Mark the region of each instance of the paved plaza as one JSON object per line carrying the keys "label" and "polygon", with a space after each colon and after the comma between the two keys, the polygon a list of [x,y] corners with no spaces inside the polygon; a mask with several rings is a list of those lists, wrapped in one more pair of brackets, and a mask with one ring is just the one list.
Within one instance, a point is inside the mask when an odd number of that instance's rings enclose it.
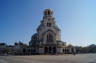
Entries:
{"label": "paved plaza", "polygon": [[40,55],[26,56],[0,56],[0,63],[96,63],[96,54],[80,54],[76,55],[75,56],[73,55]]}

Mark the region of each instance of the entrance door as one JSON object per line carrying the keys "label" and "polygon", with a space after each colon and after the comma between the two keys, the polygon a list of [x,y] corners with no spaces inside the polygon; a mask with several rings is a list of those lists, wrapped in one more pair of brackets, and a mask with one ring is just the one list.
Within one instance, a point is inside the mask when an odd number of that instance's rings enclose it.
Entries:
{"label": "entrance door", "polygon": [[45,47],[44,49],[44,53],[47,54],[56,54],[56,47]]}
{"label": "entrance door", "polygon": [[44,51],[45,54],[48,53],[48,47],[46,47],[45,46]]}
{"label": "entrance door", "polygon": [[53,47],[53,54],[57,53],[56,52],[56,47]]}
{"label": "entrance door", "polygon": [[52,51],[52,47],[49,47],[49,52],[51,55]]}

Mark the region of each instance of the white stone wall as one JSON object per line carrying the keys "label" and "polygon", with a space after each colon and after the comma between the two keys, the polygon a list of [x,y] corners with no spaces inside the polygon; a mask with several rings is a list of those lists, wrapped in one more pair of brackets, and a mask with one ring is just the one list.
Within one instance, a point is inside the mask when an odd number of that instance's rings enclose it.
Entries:
{"label": "white stone wall", "polygon": [[57,48],[57,53],[61,54],[62,52],[63,54],[63,48]]}
{"label": "white stone wall", "polygon": [[44,48],[39,48],[39,53],[42,54],[44,53]]}

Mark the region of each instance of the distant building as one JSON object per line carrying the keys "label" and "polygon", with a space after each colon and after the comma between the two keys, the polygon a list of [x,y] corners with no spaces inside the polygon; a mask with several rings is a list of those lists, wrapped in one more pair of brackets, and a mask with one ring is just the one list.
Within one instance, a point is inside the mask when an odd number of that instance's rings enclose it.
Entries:
{"label": "distant building", "polygon": [[[24,44],[20,41],[15,43],[13,48],[14,54],[21,55],[22,55],[26,52],[23,51],[26,49],[28,50],[28,45]],[[27,50],[26,53],[28,52]]]}
{"label": "distant building", "polygon": [[4,43],[0,43],[0,54],[4,54],[6,51],[7,45]]}
{"label": "distant building", "polygon": [[71,48],[69,48],[66,46],[66,42],[61,41],[61,32],[60,28],[56,25],[56,23],[55,19],[53,15],[53,11],[50,9],[46,9],[45,8],[44,13],[43,19],[42,19],[40,24],[37,29],[37,33],[36,33],[32,36],[30,41],[29,44],[30,47],[33,48],[35,53],[44,54],[52,54],[67,53],[71,53]]}

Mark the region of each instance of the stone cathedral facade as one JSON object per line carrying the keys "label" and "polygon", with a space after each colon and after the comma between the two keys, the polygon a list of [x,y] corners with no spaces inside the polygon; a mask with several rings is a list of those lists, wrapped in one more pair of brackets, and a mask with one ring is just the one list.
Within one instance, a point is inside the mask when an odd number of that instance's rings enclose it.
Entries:
{"label": "stone cathedral facade", "polygon": [[29,45],[34,51],[34,53],[45,54],[54,54],[61,53],[65,53],[65,51],[70,52],[71,52],[71,49],[66,46],[66,42],[61,41],[61,32],[60,28],[56,25],[56,23],[55,19],[53,15],[53,11],[50,9],[45,9],[43,13],[43,18],[40,23],[40,24],[37,29],[37,33],[34,34],[34,36],[33,34],[29,43]]}

